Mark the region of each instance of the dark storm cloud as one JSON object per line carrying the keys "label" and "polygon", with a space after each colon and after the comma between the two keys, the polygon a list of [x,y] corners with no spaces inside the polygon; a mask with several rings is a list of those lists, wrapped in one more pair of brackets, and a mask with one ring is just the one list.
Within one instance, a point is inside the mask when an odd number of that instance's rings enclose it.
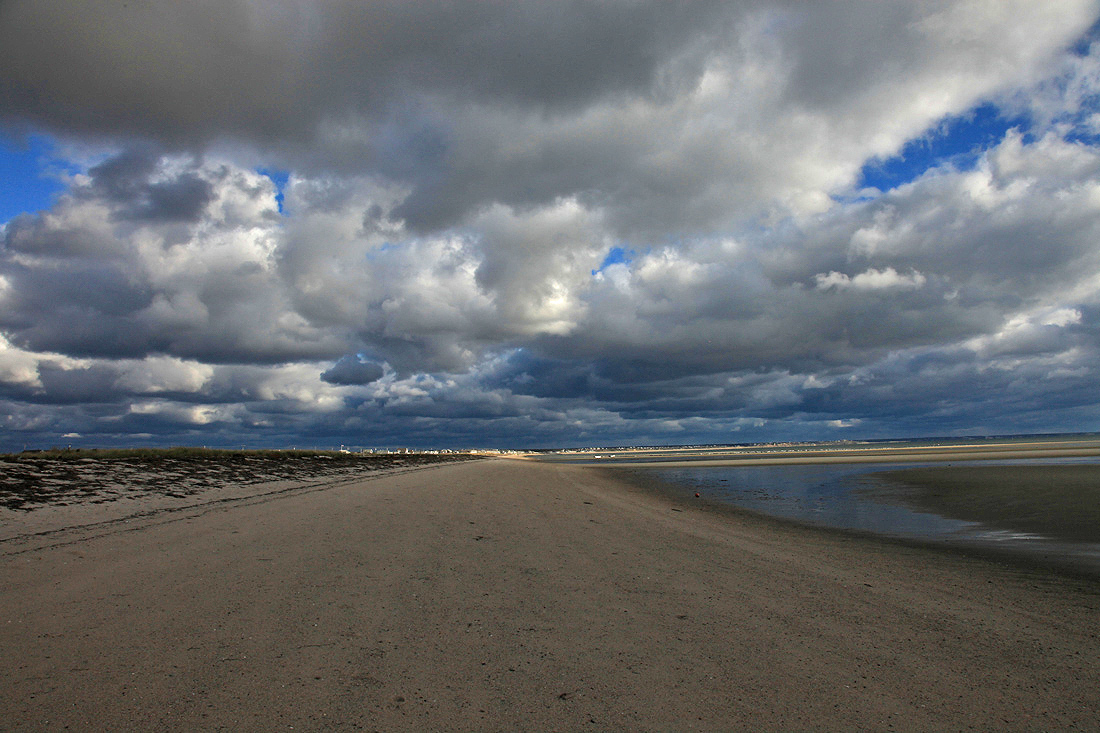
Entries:
{"label": "dark storm cloud", "polygon": [[121,210],[115,215],[139,221],[175,221],[196,222],[214,197],[213,184],[187,171],[164,180],[152,180],[152,175],[157,172],[160,156],[149,150],[124,152],[90,169],[91,187],[97,193],[121,205]]}
{"label": "dark storm cloud", "polygon": [[115,156],[89,169],[88,173],[92,180],[92,187],[98,193],[114,201],[127,203],[137,197],[140,189],[157,167],[159,156],[150,149],[145,150],[129,150]]}
{"label": "dark storm cloud", "polygon": [[[614,144],[606,131],[592,130],[587,136],[553,129],[585,112],[587,106],[636,98],[660,103],[691,89],[712,49],[726,47],[739,22],[760,3],[570,2],[453,3],[445,2],[280,2],[258,5],[238,0],[219,4],[8,2],[0,10],[0,116],[14,126],[31,124],[66,134],[131,137],[189,150],[225,138],[253,145],[309,171],[373,172],[412,187],[397,213],[420,232],[451,224],[489,201],[500,200],[523,205],[600,187],[610,165],[618,178],[631,174],[630,151]],[[547,138],[528,150],[506,153],[498,147],[500,126],[503,134]]]}
{"label": "dark storm cloud", "polygon": [[384,373],[384,369],[376,363],[361,360],[357,355],[348,355],[340,359],[330,368],[321,374],[321,379],[331,384],[342,385],[359,385],[368,384],[381,378]]}
{"label": "dark storm cloud", "polygon": [[59,264],[52,268],[7,269],[7,274],[19,283],[18,287],[6,300],[0,323],[22,346],[36,350],[53,351],[80,356],[139,355],[145,352],[148,332],[128,321],[128,316],[151,303],[152,294],[121,271],[107,264],[78,260]]}
{"label": "dark storm cloud", "polygon": [[0,100],[9,119],[28,120],[57,129],[116,134],[125,133],[166,140],[208,140],[226,133],[271,140],[311,136],[319,124],[351,113],[382,118],[413,89],[462,97],[502,99],[551,109],[573,108],[605,95],[650,90],[661,63],[698,41],[700,32],[714,33],[721,24],[725,3],[545,3],[541,2],[473,3],[380,1],[278,2],[261,4],[239,1],[210,4],[105,2],[101,3],[15,2],[0,7],[0,64],[4,69]]}

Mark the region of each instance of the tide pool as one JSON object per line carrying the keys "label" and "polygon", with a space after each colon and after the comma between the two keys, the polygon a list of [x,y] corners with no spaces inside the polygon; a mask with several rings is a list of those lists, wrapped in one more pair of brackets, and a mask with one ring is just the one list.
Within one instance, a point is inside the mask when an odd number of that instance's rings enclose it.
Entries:
{"label": "tide pool", "polygon": [[[756,466],[688,467],[662,468],[652,464],[643,469],[624,469],[653,476],[691,498],[697,492],[703,499],[737,506],[767,515],[814,525],[866,532],[891,537],[962,546],[1000,550],[1058,563],[1068,561],[1076,566],[1086,566],[1093,573],[1100,574],[1100,544],[1067,541],[1063,538],[1021,532],[975,521],[966,521],[906,506],[904,488],[883,476],[885,472],[925,465],[908,463],[882,464],[812,464]],[[1095,459],[1062,459],[1042,462],[1039,466],[1086,462],[1096,463]],[[985,465],[1037,465],[1035,461],[984,461]],[[958,462],[950,465],[973,465],[968,462]]]}

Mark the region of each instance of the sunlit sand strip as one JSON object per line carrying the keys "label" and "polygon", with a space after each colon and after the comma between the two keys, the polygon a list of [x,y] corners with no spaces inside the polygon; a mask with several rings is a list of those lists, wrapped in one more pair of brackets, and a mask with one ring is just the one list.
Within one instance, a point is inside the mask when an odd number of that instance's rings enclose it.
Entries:
{"label": "sunlit sand strip", "polygon": [[733,453],[737,454],[823,452],[850,451],[868,452],[885,451],[925,451],[935,449],[984,449],[1007,448],[1026,450],[1047,447],[1100,447],[1100,436],[1095,437],[1067,439],[1057,438],[1044,438],[961,443],[949,441],[913,440],[873,443],[860,442],[784,443],[740,445],[680,446],[575,449],[561,452],[580,455],[605,454],[628,454],[632,455]]}
{"label": "sunlit sand strip", "polygon": [[[788,451],[750,454],[728,453],[683,460],[669,459],[653,456],[653,460],[645,460],[651,456],[624,452],[602,459],[593,459],[599,465],[609,467],[658,467],[663,468],[717,466],[742,466],[796,464],[932,462],[975,460],[1045,459],[1083,457],[1100,457],[1100,444],[1089,442],[1075,447],[1048,447],[1053,444],[1000,444],[993,446],[958,446],[926,448],[889,448]],[[632,460],[615,460],[628,457]]]}

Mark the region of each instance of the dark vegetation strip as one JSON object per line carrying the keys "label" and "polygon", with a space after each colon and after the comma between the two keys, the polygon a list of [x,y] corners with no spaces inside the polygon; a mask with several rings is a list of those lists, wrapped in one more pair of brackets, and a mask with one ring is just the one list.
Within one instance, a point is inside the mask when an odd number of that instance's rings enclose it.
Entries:
{"label": "dark vegetation strip", "polygon": [[479,457],[466,454],[403,453],[399,454],[368,454],[304,450],[226,450],[195,448],[156,449],[64,450],[33,452],[0,456],[0,507],[27,512],[39,506],[92,502],[96,503],[155,495],[182,498],[193,495],[211,487],[232,484],[251,484],[281,480],[302,481],[324,477],[350,476],[378,471],[473,459]]}
{"label": "dark vegetation strip", "polygon": [[0,460],[9,461],[111,459],[127,458],[146,459],[177,458],[206,458],[215,459],[238,458],[262,458],[274,460],[289,460],[322,457],[347,461],[408,458],[413,457],[438,457],[445,458],[459,456],[469,457],[468,454],[388,453],[364,453],[329,450],[301,449],[228,449],[180,446],[182,447],[155,448],[88,449],[58,448],[46,450],[28,450],[18,453],[0,454]]}

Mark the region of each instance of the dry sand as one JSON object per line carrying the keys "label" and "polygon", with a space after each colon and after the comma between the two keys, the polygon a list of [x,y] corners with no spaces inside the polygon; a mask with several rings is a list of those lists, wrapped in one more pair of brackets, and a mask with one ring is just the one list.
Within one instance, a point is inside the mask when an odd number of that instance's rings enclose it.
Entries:
{"label": "dry sand", "polygon": [[300,489],[248,495],[81,528],[0,540],[0,727],[6,730],[739,730],[967,730],[1096,730],[1100,712],[1100,589],[1095,583],[1038,574],[974,558],[792,526],[732,512],[711,512],[639,490],[588,467],[496,460],[445,466]]}

